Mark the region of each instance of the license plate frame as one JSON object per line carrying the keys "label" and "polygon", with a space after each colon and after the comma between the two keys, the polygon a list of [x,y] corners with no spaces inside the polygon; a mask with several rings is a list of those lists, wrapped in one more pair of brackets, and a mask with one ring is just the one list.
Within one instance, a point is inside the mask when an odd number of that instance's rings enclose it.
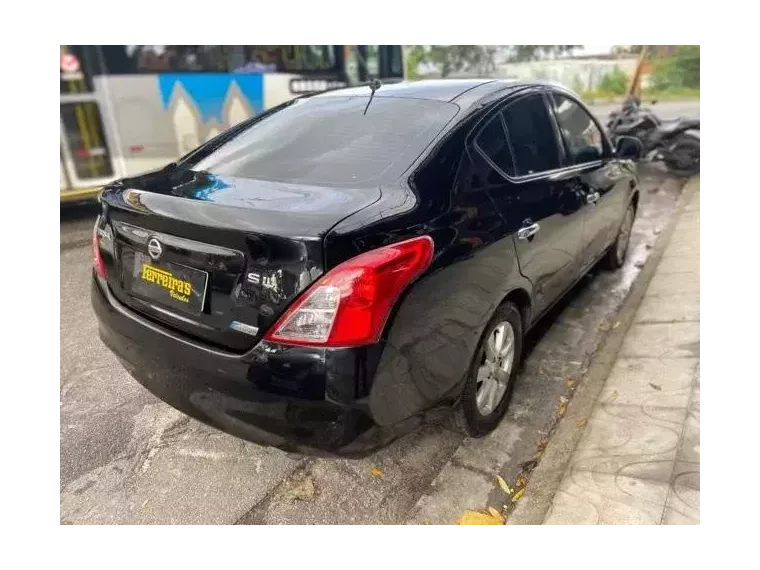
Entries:
{"label": "license plate frame", "polygon": [[[184,313],[196,316],[202,314],[205,309],[209,276],[209,272],[174,262],[156,262],[147,255],[136,250],[133,255],[133,261],[129,285],[130,293],[144,299]],[[186,294],[185,286],[189,283],[191,287],[190,295]]]}

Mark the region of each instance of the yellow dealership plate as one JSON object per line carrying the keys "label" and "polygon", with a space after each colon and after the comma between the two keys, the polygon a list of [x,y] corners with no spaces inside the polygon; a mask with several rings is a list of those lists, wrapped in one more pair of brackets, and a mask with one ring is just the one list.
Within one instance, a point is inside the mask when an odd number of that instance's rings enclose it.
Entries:
{"label": "yellow dealership plate", "polygon": [[208,279],[208,272],[169,262],[155,262],[143,253],[135,252],[131,283],[131,292],[140,296],[187,313],[199,314],[203,311]]}

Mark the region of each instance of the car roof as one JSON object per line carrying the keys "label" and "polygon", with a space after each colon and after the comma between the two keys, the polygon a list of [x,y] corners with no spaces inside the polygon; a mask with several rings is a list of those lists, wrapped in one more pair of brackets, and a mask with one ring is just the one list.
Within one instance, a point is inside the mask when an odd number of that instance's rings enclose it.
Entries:
{"label": "car roof", "polygon": [[[497,82],[491,79],[437,79],[432,80],[408,81],[384,84],[375,92],[375,97],[396,97],[426,99],[451,102],[469,90]],[[353,87],[338,89],[320,93],[315,97],[350,96],[369,96],[371,92],[367,84]]]}
{"label": "car roof", "polygon": [[[554,82],[535,80],[505,79],[440,79],[409,81],[383,84],[375,93],[375,97],[413,98],[457,103],[461,108],[466,109],[492,94],[502,91],[512,90],[534,86],[548,86],[566,88]],[[371,91],[367,84],[358,86],[332,90],[313,95],[314,98],[338,97],[369,97]]]}

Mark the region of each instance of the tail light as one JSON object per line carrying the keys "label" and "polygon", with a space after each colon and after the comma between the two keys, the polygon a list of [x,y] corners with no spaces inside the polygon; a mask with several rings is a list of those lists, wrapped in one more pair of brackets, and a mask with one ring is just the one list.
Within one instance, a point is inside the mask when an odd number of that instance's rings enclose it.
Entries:
{"label": "tail light", "polygon": [[93,255],[93,266],[98,276],[103,279],[107,279],[107,271],[101,253],[99,236],[98,231],[98,224],[96,223],[94,228],[92,241]]}
{"label": "tail light", "polygon": [[366,252],[339,265],[320,278],[286,311],[265,336],[265,340],[286,344],[335,347],[344,347],[370,344],[378,341],[393,306],[405,288],[428,268],[432,260],[434,245],[430,236],[422,236]]}

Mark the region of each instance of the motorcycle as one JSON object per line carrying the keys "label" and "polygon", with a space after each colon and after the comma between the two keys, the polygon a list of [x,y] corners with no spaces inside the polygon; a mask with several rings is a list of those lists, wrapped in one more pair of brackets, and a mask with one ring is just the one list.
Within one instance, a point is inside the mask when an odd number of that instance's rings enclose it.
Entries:
{"label": "motorcycle", "polygon": [[607,126],[608,133],[614,145],[620,136],[635,137],[641,141],[643,148],[643,158],[648,158],[653,161],[663,161],[670,171],[677,175],[688,176],[699,173],[700,130],[700,119],[679,118],[670,120],[659,119],[651,109],[641,106],[641,101],[635,97],[630,97],[624,102],[621,110],[610,114]]}

